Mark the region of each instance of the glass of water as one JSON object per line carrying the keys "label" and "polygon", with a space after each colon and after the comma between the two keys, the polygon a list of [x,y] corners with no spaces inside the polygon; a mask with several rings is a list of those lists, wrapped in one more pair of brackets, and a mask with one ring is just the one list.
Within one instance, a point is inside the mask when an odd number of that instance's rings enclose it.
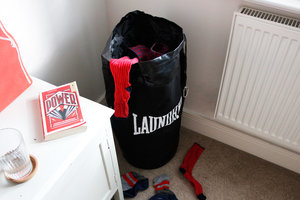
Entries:
{"label": "glass of water", "polygon": [[0,129],[0,167],[4,172],[7,178],[14,180],[18,180],[22,179],[31,173],[33,167],[28,153],[26,149],[22,135],[18,130],[10,128],[6,128],[4,129]]}

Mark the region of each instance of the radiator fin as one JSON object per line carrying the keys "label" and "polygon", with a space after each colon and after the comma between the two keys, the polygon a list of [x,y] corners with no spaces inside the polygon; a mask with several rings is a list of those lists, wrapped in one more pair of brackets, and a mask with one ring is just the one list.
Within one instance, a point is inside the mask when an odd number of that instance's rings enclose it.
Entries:
{"label": "radiator fin", "polygon": [[286,25],[291,27],[300,28],[300,20],[287,17],[280,15],[275,14],[263,11],[261,11],[250,8],[243,7],[240,11],[241,14],[243,14],[257,18],[265,20],[270,21],[277,23]]}
{"label": "radiator fin", "polygon": [[218,100],[215,117],[219,121],[226,124],[244,131],[248,133],[294,151],[300,153],[300,30],[287,28],[284,24],[279,25],[253,18],[252,16],[268,19],[276,19],[284,22],[294,24],[289,20],[281,18],[274,14],[243,8],[241,13],[237,12],[235,18],[225,64]]}

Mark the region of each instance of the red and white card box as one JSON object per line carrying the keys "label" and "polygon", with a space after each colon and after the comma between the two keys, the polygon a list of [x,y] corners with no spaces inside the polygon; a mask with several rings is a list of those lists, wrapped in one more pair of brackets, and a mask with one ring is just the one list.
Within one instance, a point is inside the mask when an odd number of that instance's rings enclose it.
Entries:
{"label": "red and white card box", "polygon": [[39,97],[43,128],[44,135],[44,139],[47,140],[58,138],[67,135],[81,131],[86,128],[86,122],[83,117],[82,112],[79,101],[79,94],[76,82],[71,82],[71,83],[60,86],[51,90],[41,92]]}

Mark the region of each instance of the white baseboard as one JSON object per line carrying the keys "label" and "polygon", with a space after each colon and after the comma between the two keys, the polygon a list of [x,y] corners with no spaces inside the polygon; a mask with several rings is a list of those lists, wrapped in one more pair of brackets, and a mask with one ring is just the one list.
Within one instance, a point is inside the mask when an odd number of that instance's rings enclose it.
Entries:
{"label": "white baseboard", "polygon": [[104,100],[105,96],[105,91],[103,94],[96,99],[96,102],[100,103]]}
{"label": "white baseboard", "polygon": [[192,112],[186,109],[184,109],[182,117],[182,126],[186,128],[221,142],[227,144],[236,148],[254,155],[263,159],[271,162],[283,167],[291,170],[297,173],[300,173],[300,154],[293,152],[255,137],[249,135],[245,133],[231,128],[221,124],[214,120],[206,118],[198,114]]}

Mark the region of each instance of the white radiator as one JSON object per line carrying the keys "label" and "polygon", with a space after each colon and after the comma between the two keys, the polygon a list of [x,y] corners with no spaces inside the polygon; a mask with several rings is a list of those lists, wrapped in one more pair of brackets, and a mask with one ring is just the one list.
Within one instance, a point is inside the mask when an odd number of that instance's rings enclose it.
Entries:
{"label": "white radiator", "polygon": [[227,53],[218,99],[215,115],[217,121],[288,149],[300,153],[300,20],[290,18],[249,8],[243,8],[238,12],[234,13],[232,28]]}

